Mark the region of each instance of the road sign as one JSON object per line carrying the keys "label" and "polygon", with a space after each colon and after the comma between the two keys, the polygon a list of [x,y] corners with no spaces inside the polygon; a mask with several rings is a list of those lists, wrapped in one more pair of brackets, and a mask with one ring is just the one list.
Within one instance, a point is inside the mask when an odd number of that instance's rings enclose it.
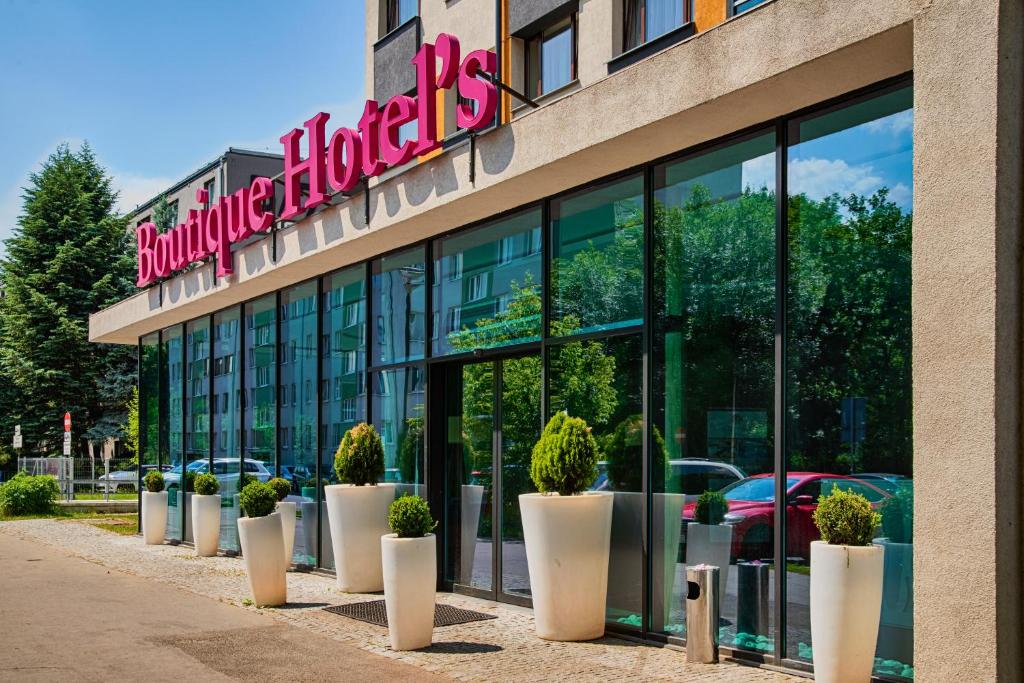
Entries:
{"label": "road sign", "polygon": [[19,436],[21,435],[21,431],[20,424],[16,424],[14,430],[15,428],[15,436]]}
{"label": "road sign", "polygon": [[63,446],[63,456],[71,456],[71,440],[65,440]]}
{"label": "road sign", "polygon": [[64,416],[64,432],[70,432],[71,428],[71,417],[70,412],[66,412]]}
{"label": "road sign", "polygon": [[13,447],[16,449],[21,449],[23,446],[23,436],[19,433],[15,433],[13,441]]}

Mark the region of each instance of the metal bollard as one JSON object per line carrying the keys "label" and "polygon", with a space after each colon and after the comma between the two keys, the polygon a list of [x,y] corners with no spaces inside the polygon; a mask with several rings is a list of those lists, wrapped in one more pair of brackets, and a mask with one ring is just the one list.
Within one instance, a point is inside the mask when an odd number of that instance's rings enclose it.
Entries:
{"label": "metal bollard", "polygon": [[686,643],[686,653],[688,662],[715,663],[719,662],[718,649],[718,636],[720,607],[719,584],[719,567],[707,565],[697,565],[686,568],[687,590],[686,615],[687,638]]}
{"label": "metal bollard", "polygon": [[737,564],[738,575],[737,580],[737,632],[757,636],[769,636],[769,564],[758,562],[742,562]]}

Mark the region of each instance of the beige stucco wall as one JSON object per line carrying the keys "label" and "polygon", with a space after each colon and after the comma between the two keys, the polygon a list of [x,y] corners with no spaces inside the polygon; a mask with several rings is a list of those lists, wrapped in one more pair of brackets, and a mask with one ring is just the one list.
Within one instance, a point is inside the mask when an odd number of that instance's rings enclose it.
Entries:
{"label": "beige stucco wall", "polygon": [[157,289],[142,293],[90,318],[92,340],[132,344],[140,334],[222,308],[661,156],[771,119],[912,69],[915,75],[915,173],[913,269],[916,668],[918,681],[1021,681],[1022,659],[1021,366],[1021,78],[1021,0],[849,0],[775,0],[643,61],[478,137],[475,185],[470,183],[468,144],[373,185],[367,226],[362,194],[279,233],[278,260],[272,263],[269,237],[236,255],[236,275],[214,284],[207,266],[165,284],[162,307]]}

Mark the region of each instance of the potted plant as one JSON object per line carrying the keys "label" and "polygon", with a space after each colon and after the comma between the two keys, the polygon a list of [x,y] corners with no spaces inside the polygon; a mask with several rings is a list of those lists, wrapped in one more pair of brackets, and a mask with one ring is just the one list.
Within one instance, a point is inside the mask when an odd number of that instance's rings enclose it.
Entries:
{"label": "potted plant", "polygon": [[537,633],[541,638],[560,641],[588,640],[601,637],[604,632],[613,495],[609,492],[585,492],[597,476],[598,447],[585,421],[560,412],[550,419],[532,453],[530,474],[539,493],[519,495],[519,499]]}
{"label": "potted plant", "polygon": [[191,516],[197,556],[216,556],[218,547],[220,526],[221,498],[219,494],[220,485],[216,476],[210,473],[204,473],[195,478],[195,494],[191,499]]}
{"label": "potted plant", "polygon": [[436,536],[432,533],[437,524],[431,516],[427,502],[418,496],[405,495],[395,500],[389,508],[388,523],[393,533],[384,535],[381,540],[381,546],[385,601],[391,647],[394,650],[413,650],[431,646],[433,633],[436,581]]}
{"label": "potted plant", "polygon": [[301,496],[311,501],[316,501],[316,480],[314,476],[313,478],[308,478],[303,480],[300,488]]}
{"label": "potted plant", "polygon": [[267,482],[275,492],[277,499],[276,511],[280,513],[284,540],[284,555],[287,567],[292,564],[296,523],[297,504],[293,501],[284,501],[291,491],[291,485],[289,481],[280,477],[274,477]]}
{"label": "potted plant", "polygon": [[810,613],[815,679],[827,683],[859,683],[870,680],[878,632],[882,593],[884,551],[881,546],[871,544],[880,522],[880,516],[865,497],[836,487],[829,496],[820,498],[812,518],[823,540],[811,542]]}
{"label": "potted plant", "polygon": [[694,511],[695,521],[687,524],[686,535],[686,565],[691,566],[703,564],[719,567],[719,591],[720,601],[725,599],[731,555],[733,527],[723,523],[728,509],[728,505],[724,495],[716,491],[705,491],[698,498]]}
{"label": "potted plant", "polygon": [[298,504],[303,535],[306,548],[306,554],[314,558],[316,553],[315,547],[317,536],[317,504],[316,478],[312,477],[303,480],[300,488],[302,500]]}
{"label": "potted plant", "polygon": [[152,470],[145,475],[143,482],[146,490],[142,492],[142,520],[144,540],[147,545],[162,545],[166,534],[168,503],[168,494],[164,489],[164,478],[162,473],[156,470]]}
{"label": "potted plant", "polygon": [[285,603],[287,599],[286,572],[288,566],[285,561],[283,528],[280,514],[274,511],[278,498],[276,491],[268,484],[256,481],[247,484],[240,494],[240,503],[245,516],[238,519],[239,538],[253,601],[258,606],[277,606]]}
{"label": "potted plant", "polygon": [[880,624],[876,656],[890,660],[896,660],[909,665],[913,663],[913,485],[904,485],[880,506],[882,536],[873,541],[884,548],[883,592]]}
{"label": "potted plant", "polygon": [[336,578],[339,589],[346,592],[375,592],[383,589],[380,540],[388,531],[388,509],[395,496],[394,484],[377,484],[384,473],[384,453],[381,439],[370,424],[361,423],[346,432],[336,453],[334,467],[340,484],[325,486],[325,493],[335,564]]}

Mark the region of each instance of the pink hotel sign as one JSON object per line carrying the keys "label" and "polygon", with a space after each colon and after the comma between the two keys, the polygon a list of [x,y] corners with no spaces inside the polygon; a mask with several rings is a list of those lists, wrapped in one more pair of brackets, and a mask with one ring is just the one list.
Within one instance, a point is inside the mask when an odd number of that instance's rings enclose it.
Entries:
{"label": "pink hotel sign", "polygon": [[[441,147],[437,128],[436,93],[457,84],[458,93],[470,104],[460,103],[457,108],[457,123],[461,128],[479,130],[493,121],[499,100],[495,84],[477,77],[478,72],[494,74],[497,69],[495,52],[483,50],[471,51],[460,64],[460,46],[457,37],[440,33],[435,44],[424,43],[412,61],[417,73],[417,96],[397,95],[381,105],[369,99],[356,128],[337,128],[325,146],[325,130],[329,115],[322,111],[304,123],[308,138],[309,157],[300,159],[299,143],[305,132],[297,128],[281,137],[285,155],[283,182],[286,202],[279,218],[287,220],[328,201],[327,185],[339,193],[353,190],[363,177],[376,177],[388,168],[401,165]],[[257,177],[249,186],[223,198],[208,208],[188,211],[187,220],[161,235],[150,221],[137,227],[138,287],[143,287],[213,253],[217,254],[217,276],[233,273],[232,244],[271,227],[275,214],[264,209],[265,202],[274,198],[274,185],[268,177]],[[398,143],[398,128],[416,119],[418,127],[417,139]],[[300,182],[306,175],[310,191],[303,203]],[[196,192],[199,203],[207,203],[206,190]]]}

